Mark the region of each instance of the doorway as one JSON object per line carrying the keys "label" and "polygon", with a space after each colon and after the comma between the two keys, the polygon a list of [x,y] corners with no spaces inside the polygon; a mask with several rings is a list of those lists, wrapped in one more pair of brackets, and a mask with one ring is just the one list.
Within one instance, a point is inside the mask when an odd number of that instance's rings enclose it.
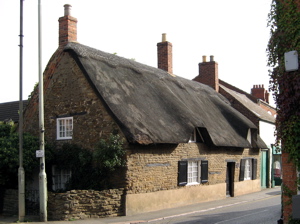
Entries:
{"label": "doorway", "polygon": [[235,162],[227,162],[226,180],[226,195],[229,197],[234,197],[234,176],[235,166]]}

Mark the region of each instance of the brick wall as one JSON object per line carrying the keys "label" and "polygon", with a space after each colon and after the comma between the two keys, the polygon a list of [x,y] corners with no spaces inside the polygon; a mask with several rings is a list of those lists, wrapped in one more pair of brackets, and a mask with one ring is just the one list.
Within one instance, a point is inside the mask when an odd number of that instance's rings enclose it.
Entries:
{"label": "brick wall", "polygon": [[297,174],[296,170],[297,170],[295,165],[289,158],[289,154],[283,151],[282,154],[282,168],[283,166],[282,173],[282,180],[283,188],[282,197],[283,209],[283,213],[284,223],[288,223],[288,221],[290,217],[288,216],[292,215],[292,198],[293,197],[289,196],[292,191],[292,195],[297,195],[297,189],[298,191],[297,182]]}
{"label": "brick wall", "polygon": [[229,94],[221,88],[220,87],[220,92],[224,97],[228,99],[233,107],[234,108],[249,119],[251,121],[258,127],[258,131],[259,129],[259,118],[255,115],[253,114],[251,110],[250,110],[237,100],[231,95]]}
{"label": "brick wall", "polygon": [[173,74],[172,57],[172,44],[169,42],[165,41],[157,44],[158,65],[158,69],[159,68],[168,72],[171,74]]}
{"label": "brick wall", "polygon": [[205,62],[199,63],[199,74],[198,76],[194,78],[194,80],[207,85],[211,87],[217,91],[218,93],[219,91],[219,86],[218,67],[218,63],[214,61],[209,61],[211,62]]}

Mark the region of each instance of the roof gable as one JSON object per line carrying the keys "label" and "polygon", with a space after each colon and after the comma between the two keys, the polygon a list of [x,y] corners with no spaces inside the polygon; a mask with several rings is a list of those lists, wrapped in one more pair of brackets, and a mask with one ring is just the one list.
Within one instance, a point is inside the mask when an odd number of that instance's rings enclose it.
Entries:
{"label": "roof gable", "polygon": [[87,76],[118,121],[118,122],[129,142],[142,144],[161,143],[183,143],[188,141],[194,129],[198,127],[206,128],[211,138],[214,145],[219,146],[244,147],[251,147],[247,139],[247,135],[249,128],[257,128],[248,119],[231,107],[225,98],[206,85],[179,77],[172,76],[163,70],[144,65],[129,59],[110,54],[76,43],[69,43],[64,50],[70,51],[80,65]]}
{"label": "roof gable", "polygon": [[275,124],[275,117],[274,117],[267,112],[267,111],[263,109],[256,103],[255,103],[251,100],[249,98],[246,94],[236,91],[235,91],[220,84],[220,86],[221,88],[232,96],[241,103],[247,108],[256,116],[261,120],[264,121],[274,124]]}

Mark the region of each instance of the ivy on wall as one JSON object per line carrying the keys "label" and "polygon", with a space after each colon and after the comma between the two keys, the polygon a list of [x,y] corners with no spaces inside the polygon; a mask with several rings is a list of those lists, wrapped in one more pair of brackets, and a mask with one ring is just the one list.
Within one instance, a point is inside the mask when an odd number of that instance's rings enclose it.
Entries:
{"label": "ivy on wall", "polygon": [[274,97],[277,107],[276,129],[277,143],[282,142],[284,146],[284,150],[290,154],[290,158],[300,169],[300,74],[299,70],[292,72],[286,72],[284,62],[284,53],[294,50],[300,53],[300,0],[273,0],[272,2],[268,25],[270,27],[271,35],[268,45],[267,51],[268,55],[268,66],[272,67],[269,73],[270,77],[270,90],[274,92]]}
{"label": "ivy on wall", "polygon": [[[286,72],[284,54],[287,52],[296,50],[300,54],[300,0],[273,0],[270,11],[268,25],[270,28],[271,34],[267,49],[268,59],[268,65],[272,68],[269,72],[270,78],[270,90],[274,92],[274,99],[277,106],[276,131],[277,145],[282,144],[282,150],[289,154],[289,158],[296,166],[300,171],[300,71]],[[284,207],[292,202],[292,195],[298,194],[296,190],[292,189],[285,185],[283,185],[283,194],[289,198],[287,204],[283,204]],[[290,218],[289,223],[299,223],[298,221],[294,220]],[[297,185],[295,181],[295,188]]]}

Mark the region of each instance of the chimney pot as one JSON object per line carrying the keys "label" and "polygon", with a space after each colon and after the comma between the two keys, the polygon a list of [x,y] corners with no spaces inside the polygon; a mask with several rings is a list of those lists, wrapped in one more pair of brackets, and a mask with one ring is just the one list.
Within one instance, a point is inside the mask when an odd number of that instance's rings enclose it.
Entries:
{"label": "chimney pot", "polygon": [[71,7],[73,7],[69,4],[65,4],[64,7],[64,16],[71,16]]}
{"label": "chimney pot", "polygon": [[204,56],[206,55],[202,56],[202,61],[205,62],[206,62],[206,56]]}
{"label": "chimney pot", "polygon": [[214,60],[214,56],[212,54],[210,57],[210,62],[213,62]]}
{"label": "chimney pot", "polygon": [[162,36],[162,42],[167,42],[166,33],[163,33]]}

